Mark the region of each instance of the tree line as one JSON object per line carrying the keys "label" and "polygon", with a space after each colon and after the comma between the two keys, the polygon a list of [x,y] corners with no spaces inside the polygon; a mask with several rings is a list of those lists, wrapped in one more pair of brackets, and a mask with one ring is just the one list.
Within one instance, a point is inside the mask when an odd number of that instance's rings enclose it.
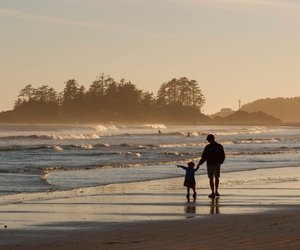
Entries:
{"label": "tree line", "polygon": [[158,121],[165,122],[188,122],[196,122],[208,118],[200,112],[205,102],[205,98],[196,80],[190,80],[186,77],[174,78],[167,82],[162,83],[156,95],[151,92],[141,90],[130,81],[123,79],[118,81],[107,75],[101,74],[96,80],[92,82],[88,88],[78,83],[75,79],[71,79],[65,82],[65,86],[62,92],[58,92],[50,86],[46,85],[36,88],[29,84],[21,90],[15,103],[14,108],[8,116],[16,118],[18,117],[24,122],[100,122],[154,122]]}

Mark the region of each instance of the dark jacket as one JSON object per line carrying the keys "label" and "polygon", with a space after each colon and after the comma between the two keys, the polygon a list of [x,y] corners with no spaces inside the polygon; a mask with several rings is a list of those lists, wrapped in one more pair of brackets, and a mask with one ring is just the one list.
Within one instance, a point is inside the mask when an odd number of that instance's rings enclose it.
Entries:
{"label": "dark jacket", "polygon": [[224,162],[225,158],[225,153],[222,145],[216,142],[215,143],[209,144],[205,147],[200,160],[199,163],[200,165],[204,163],[206,160],[207,164],[208,165],[217,164],[221,164]]}

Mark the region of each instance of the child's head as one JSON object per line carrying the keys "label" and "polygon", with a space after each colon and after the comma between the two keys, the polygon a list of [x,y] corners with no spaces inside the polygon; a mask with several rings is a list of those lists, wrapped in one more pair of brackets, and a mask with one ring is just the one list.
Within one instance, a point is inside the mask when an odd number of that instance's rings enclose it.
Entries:
{"label": "child's head", "polygon": [[193,161],[191,161],[187,163],[188,167],[194,168],[195,164]]}

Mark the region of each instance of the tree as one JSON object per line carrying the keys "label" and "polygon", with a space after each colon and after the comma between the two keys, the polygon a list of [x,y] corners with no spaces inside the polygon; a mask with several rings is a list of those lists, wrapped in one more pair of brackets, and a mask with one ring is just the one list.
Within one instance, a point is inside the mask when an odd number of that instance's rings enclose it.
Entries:
{"label": "tree", "polygon": [[51,87],[50,87],[47,85],[42,85],[42,86],[36,89],[33,89],[32,94],[32,99],[37,102],[46,103],[54,103],[58,102],[58,95],[56,91]]}
{"label": "tree", "polygon": [[108,108],[107,103],[107,91],[109,87],[109,85],[115,83],[114,79],[109,76],[106,76],[102,73],[98,78],[98,79],[93,82],[90,87],[87,93],[87,97],[88,105],[89,110],[93,112],[98,115],[102,113]]}
{"label": "tree", "polygon": [[31,122],[50,122],[59,118],[59,103],[58,96],[55,90],[47,85],[43,85],[37,89],[32,87],[31,85],[27,85],[24,89],[21,90],[15,105],[14,109],[17,113],[21,113],[26,121]]}
{"label": "tree", "polygon": [[75,102],[78,96],[79,90],[79,88],[80,88],[78,83],[77,83],[75,79],[70,79],[65,83],[65,87],[63,91],[63,98],[64,104],[70,103],[74,103],[74,100]]}
{"label": "tree", "polygon": [[75,79],[70,79],[65,83],[65,87],[62,94],[62,108],[63,116],[68,120],[77,121],[75,120],[80,119],[85,109],[84,104],[85,94],[85,90],[84,86],[80,86]]}
{"label": "tree", "polygon": [[129,81],[127,83],[125,79],[121,79],[120,83],[118,85],[118,92],[117,98],[118,110],[117,110],[121,116],[121,117],[125,118],[126,117],[130,119],[131,120],[138,116],[138,111],[140,104],[140,100],[142,93],[142,91],[136,88],[136,86]]}
{"label": "tree", "polygon": [[34,87],[33,89],[32,85],[29,84],[25,86],[19,93],[17,100],[15,102],[14,108],[18,108],[20,106],[24,103],[30,101],[32,97],[34,92]]}
{"label": "tree", "polygon": [[197,81],[193,80],[189,80],[185,77],[183,77],[178,79],[174,78],[168,82],[162,84],[157,94],[158,98],[158,104],[163,105],[169,105],[178,103],[183,106],[187,106],[196,108],[201,111],[201,109],[205,103],[205,99],[197,83]]}

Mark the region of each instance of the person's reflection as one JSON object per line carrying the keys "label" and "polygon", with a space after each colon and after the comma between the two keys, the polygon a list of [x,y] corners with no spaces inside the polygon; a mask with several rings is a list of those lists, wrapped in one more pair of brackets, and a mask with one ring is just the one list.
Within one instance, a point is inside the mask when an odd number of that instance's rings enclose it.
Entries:
{"label": "person's reflection", "polygon": [[213,198],[211,199],[210,210],[210,214],[218,214],[220,213],[219,209],[219,205],[218,203],[219,199],[217,198]]}
{"label": "person's reflection", "polygon": [[194,218],[196,215],[196,209],[195,198],[191,203],[189,198],[187,201],[186,207],[185,205],[184,210],[186,217],[187,218]]}

